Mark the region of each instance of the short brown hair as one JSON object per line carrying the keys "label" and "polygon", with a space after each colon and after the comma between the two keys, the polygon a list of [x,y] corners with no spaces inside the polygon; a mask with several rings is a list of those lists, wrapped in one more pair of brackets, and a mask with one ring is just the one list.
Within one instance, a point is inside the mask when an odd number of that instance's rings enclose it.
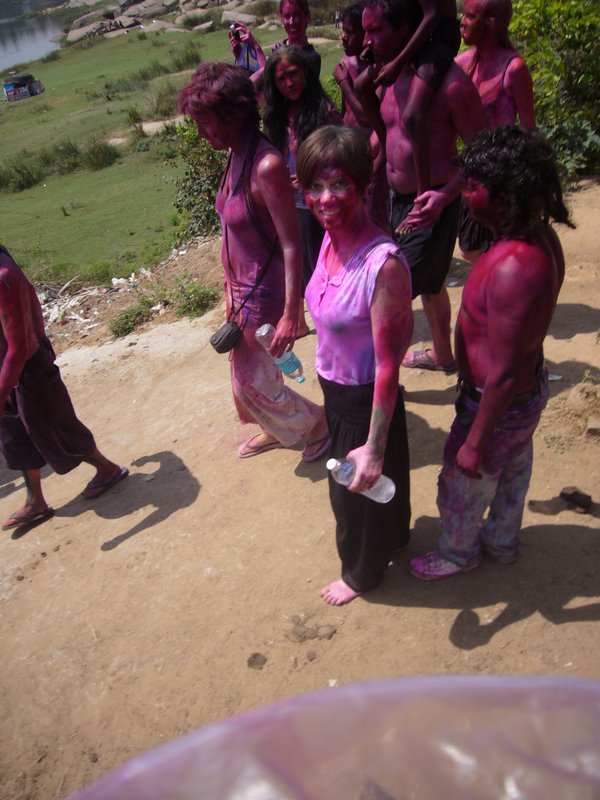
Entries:
{"label": "short brown hair", "polygon": [[232,65],[213,61],[199,64],[188,85],[179,92],[178,105],[180,112],[197,121],[197,116],[204,111],[213,111],[221,121],[245,127],[258,127],[259,117],[255,90],[246,70]]}
{"label": "short brown hair", "polygon": [[373,161],[369,140],[362,130],[356,127],[327,125],[314,131],[300,146],[297,159],[296,172],[301,186],[306,190],[318,173],[327,167],[336,167],[342,169],[352,178],[360,192],[364,194],[372,177]]}

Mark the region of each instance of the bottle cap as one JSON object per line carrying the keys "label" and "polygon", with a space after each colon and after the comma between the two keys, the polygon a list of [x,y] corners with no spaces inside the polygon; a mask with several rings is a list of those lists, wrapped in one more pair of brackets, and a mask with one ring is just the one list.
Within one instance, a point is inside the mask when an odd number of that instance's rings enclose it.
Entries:
{"label": "bottle cap", "polygon": [[333,470],[336,466],[339,460],[335,458],[331,458],[327,460],[326,464],[326,468],[329,470]]}

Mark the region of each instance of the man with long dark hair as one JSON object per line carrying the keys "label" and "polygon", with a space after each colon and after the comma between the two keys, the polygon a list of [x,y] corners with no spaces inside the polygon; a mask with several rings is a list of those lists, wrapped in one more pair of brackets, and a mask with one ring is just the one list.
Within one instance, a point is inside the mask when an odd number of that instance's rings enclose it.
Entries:
{"label": "man with long dark hair", "polygon": [[532,437],[548,398],[547,374],[543,364],[543,343],[551,321],[564,276],[565,264],[560,242],[549,221],[571,225],[563,200],[554,154],[540,133],[515,126],[504,126],[480,135],[462,155],[462,175],[467,184],[463,194],[474,219],[488,226],[495,235],[489,250],[478,258],[465,285],[455,333],[456,356],[460,377],[456,416],[445,447],[443,468],[439,479],[438,498],[442,527],[437,550],[411,559],[411,573],[422,580],[436,580],[478,567],[482,552],[504,564],[517,559],[522,516],[532,468]]}

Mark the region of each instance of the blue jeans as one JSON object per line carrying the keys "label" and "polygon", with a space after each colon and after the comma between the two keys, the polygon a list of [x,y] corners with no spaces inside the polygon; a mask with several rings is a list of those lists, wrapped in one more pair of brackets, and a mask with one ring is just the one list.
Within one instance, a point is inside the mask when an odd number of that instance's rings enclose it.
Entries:
{"label": "blue jeans", "polygon": [[[473,479],[463,474],[456,465],[456,454],[466,439],[480,404],[460,391],[456,405],[457,413],[444,449],[444,463],[438,482],[437,502],[442,525],[438,546],[440,555],[462,567],[478,559],[482,549],[495,557],[509,557],[517,554],[525,499],[531,476],[533,453],[532,438],[548,398],[547,374],[544,370],[539,379],[539,390],[535,397],[526,403],[510,407],[495,427],[480,468],[482,479]],[[484,512],[489,508],[488,517],[483,522]]]}

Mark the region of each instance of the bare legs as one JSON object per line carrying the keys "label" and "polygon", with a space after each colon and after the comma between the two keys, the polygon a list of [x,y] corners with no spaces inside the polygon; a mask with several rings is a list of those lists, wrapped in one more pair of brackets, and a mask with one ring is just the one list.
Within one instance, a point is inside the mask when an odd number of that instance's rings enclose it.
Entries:
{"label": "bare legs", "polygon": [[120,472],[121,467],[117,464],[108,460],[96,447],[89,456],[83,459],[84,462],[89,464],[96,468],[96,474],[89,484],[93,486],[99,484],[103,484],[115,477]]}
{"label": "bare legs", "polygon": [[[25,504],[18,510],[12,513],[3,525],[12,528],[17,520],[22,520],[22,524],[26,523],[28,518],[33,518],[48,511],[49,507],[43,495],[41,483],[41,469],[30,469],[23,471],[27,494]],[[111,482],[121,471],[121,467],[117,464],[108,460],[96,447],[90,455],[82,460],[96,468],[96,474],[88,486],[104,485]]]}
{"label": "bare legs", "polygon": [[439,364],[444,366],[452,364],[454,360],[451,344],[450,324],[451,320],[451,310],[449,296],[447,290],[444,286],[437,295],[423,294],[422,299],[423,308],[430,327],[432,338],[432,358]]}

